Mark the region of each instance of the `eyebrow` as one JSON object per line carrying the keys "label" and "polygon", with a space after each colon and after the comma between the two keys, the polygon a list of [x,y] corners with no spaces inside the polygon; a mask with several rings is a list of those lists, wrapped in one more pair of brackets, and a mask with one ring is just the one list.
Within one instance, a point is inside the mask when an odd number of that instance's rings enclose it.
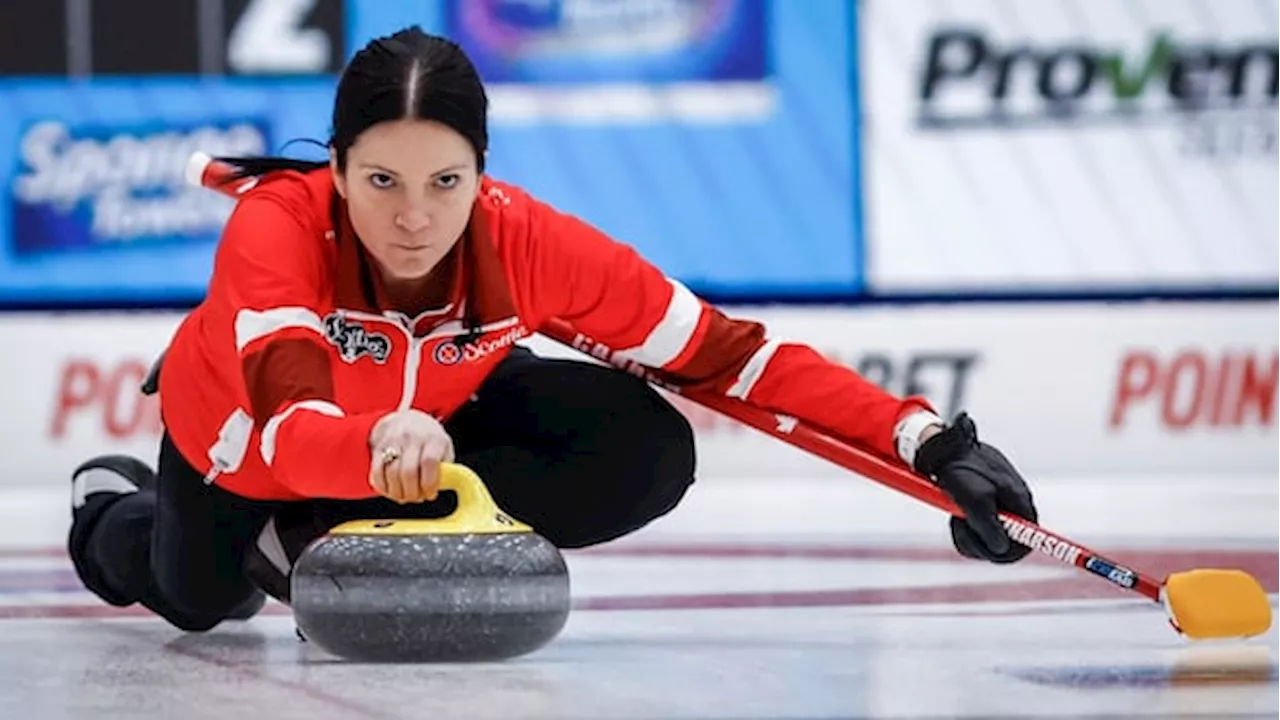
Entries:
{"label": "eyebrow", "polygon": [[[377,170],[392,175],[400,175],[395,171],[390,169],[376,164],[366,163],[360,163],[359,166],[362,169],[368,169]],[[467,163],[458,163],[439,170],[431,174],[432,177],[437,176],[452,171],[464,169],[467,167]]]}

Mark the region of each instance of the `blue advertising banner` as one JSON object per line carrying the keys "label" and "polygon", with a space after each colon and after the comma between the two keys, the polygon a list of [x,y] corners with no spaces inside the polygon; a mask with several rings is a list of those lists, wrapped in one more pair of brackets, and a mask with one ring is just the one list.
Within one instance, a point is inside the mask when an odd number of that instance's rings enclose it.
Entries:
{"label": "blue advertising banner", "polygon": [[466,48],[486,82],[571,83],[715,81],[759,81],[767,77],[767,3],[763,0],[668,0],[657,2],[638,2],[563,0],[446,0],[443,31]]}
{"label": "blue advertising banner", "polygon": [[231,200],[186,184],[182,173],[186,160],[197,150],[220,155],[261,155],[272,146],[267,120],[246,118],[191,124],[148,124],[132,127],[91,126],[71,127],[59,120],[44,120],[24,130],[19,139],[20,163],[10,196],[12,203],[13,255],[18,258],[42,254],[87,252],[96,249],[108,250],[126,246],[160,246],[177,242],[203,242],[215,239],[230,209]]}
{"label": "blue advertising banner", "polygon": [[185,186],[183,176],[187,156],[196,150],[225,155],[276,152],[290,139],[328,137],[324,115],[316,111],[332,101],[332,79],[253,81],[133,78],[74,83],[50,80],[0,80],[0,304],[90,304],[187,303],[200,299],[212,269],[213,252],[232,202],[211,192]]}
{"label": "blue advertising banner", "polygon": [[[263,153],[318,158],[324,149],[290,142],[328,139],[337,54],[348,57],[370,39],[413,24],[457,39],[475,60],[491,93],[489,172],[595,225],[699,291],[732,297],[856,294],[862,287],[856,179],[856,118],[850,84],[854,36],[853,5],[843,0],[411,0],[311,0],[293,3],[288,14],[263,12],[263,0],[226,1],[224,29],[177,28],[193,37],[223,37],[227,43],[184,56],[185,42],[162,43],[130,53],[108,47],[80,55],[55,46],[47,59],[9,58],[0,49],[0,304],[185,304],[202,297],[229,202],[210,193],[181,186],[185,157],[196,148],[215,155]],[[5,13],[37,13],[24,3]]]}

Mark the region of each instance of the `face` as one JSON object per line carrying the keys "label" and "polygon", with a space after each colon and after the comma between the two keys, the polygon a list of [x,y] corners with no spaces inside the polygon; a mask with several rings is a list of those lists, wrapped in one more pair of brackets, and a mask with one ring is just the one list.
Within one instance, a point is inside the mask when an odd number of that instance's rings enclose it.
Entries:
{"label": "face", "polygon": [[347,201],[350,221],[369,254],[374,258],[388,282],[415,280],[425,277],[454,246],[466,228],[478,191],[479,177],[473,148],[463,136],[444,124],[419,119],[380,123],[365,130],[348,150],[345,171],[339,172],[335,157],[331,157],[331,168],[338,191]]}

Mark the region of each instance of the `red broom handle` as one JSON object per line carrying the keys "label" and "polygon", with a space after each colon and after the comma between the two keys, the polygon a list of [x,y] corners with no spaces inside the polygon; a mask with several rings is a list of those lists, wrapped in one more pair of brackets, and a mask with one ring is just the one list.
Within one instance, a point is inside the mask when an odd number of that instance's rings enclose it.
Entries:
{"label": "red broom handle", "polygon": [[[962,516],[963,512],[939,486],[897,461],[892,461],[813,427],[796,418],[772,412],[724,395],[678,387],[664,381],[650,368],[624,357],[605,345],[575,330],[565,321],[554,319],[538,330],[541,334],[619,369],[639,376],[660,387],[856,473],[950,514]],[[1099,553],[1013,514],[1001,511],[1000,518],[1012,539],[1049,557],[1099,576],[1123,588],[1160,603],[1162,583],[1105,557]]]}

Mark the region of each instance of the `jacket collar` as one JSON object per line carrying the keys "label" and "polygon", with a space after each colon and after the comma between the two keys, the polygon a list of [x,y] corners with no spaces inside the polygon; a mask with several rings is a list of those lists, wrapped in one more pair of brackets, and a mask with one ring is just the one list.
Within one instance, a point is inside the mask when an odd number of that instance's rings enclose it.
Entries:
{"label": "jacket collar", "polygon": [[[453,259],[450,300],[445,312],[426,312],[416,320],[434,319],[433,325],[448,319],[463,319],[480,326],[508,319],[516,314],[505,270],[491,234],[491,225],[484,211],[484,202],[476,201],[468,226],[450,254]],[[334,235],[337,251],[337,262],[334,300],[339,308],[379,314],[393,310],[385,300],[374,262],[355,233],[348,216],[346,202],[334,191],[330,200],[334,205],[331,210],[336,226]]]}

